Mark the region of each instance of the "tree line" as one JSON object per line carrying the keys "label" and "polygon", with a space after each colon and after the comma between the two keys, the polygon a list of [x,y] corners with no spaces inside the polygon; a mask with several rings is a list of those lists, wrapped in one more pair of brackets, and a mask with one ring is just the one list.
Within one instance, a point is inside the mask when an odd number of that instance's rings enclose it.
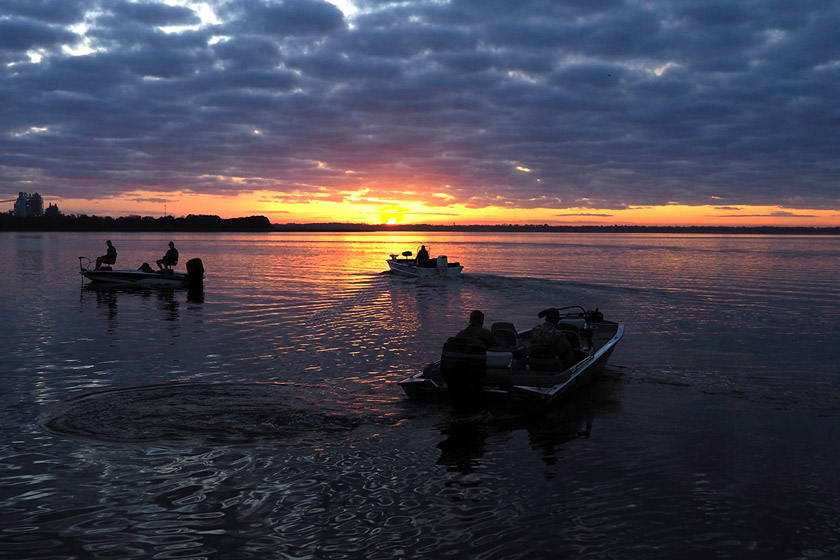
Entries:
{"label": "tree line", "polygon": [[4,213],[0,218],[0,230],[15,231],[89,231],[146,232],[267,232],[272,231],[272,226],[267,217],[258,216],[224,219],[214,215],[188,215],[184,217],[165,216],[157,218],[134,215],[114,218],[106,216],[70,215],[23,217]]}

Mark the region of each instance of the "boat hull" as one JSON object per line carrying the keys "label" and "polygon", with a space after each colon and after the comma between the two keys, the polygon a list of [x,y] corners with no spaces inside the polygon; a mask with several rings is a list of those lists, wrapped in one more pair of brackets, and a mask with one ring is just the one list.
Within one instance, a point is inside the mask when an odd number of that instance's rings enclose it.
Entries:
{"label": "boat hull", "polygon": [[415,263],[413,259],[392,259],[386,261],[392,273],[402,276],[419,278],[434,277],[458,277],[464,268],[458,263],[449,263],[444,261],[442,265],[438,262],[432,261],[435,266],[421,266]]}
{"label": "boat hull", "polygon": [[469,374],[463,375],[469,368],[459,368],[459,383],[455,390],[450,386],[451,376],[447,379],[446,372],[442,372],[441,360],[430,364],[421,372],[399,382],[409,399],[418,402],[448,402],[459,408],[480,408],[503,407],[517,410],[536,411],[566,398],[580,388],[594,381],[603,373],[616,346],[624,334],[624,324],[603,321],[589,326],[595,334],[589,347],[584,351],[579,352],[577,361],[569,368],[553,371],[531,371],[527,365],[511,365],[503,367],[493,364],[488,350],[488,357],[479,381],[469,380]]}
{"label": "boat hull", "polygon": [[146,272],[135,270],[101,270],[81,270],[80,274],[92,283],[102,285],[127,286],[150,287],[176,287],[190,285],[190,275],[182,273]]}

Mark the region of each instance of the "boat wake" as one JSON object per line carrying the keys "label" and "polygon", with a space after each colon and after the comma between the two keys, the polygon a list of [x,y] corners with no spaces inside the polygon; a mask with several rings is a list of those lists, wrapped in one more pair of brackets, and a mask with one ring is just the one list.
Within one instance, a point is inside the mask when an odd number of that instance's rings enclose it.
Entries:
{"label": "boat wake", "polygon": [[[145,442],[166,443],[193,442],[197,439],[229,444],[244,443],[265,439],[281,439],[291,445],[298,443],[307,445],[314,440],[322,441],[327,434],[347,432],[359,426],[365,419],[347,413],[332,389],[295,384],[233,383],[174,383],[102,391],[79,396],[60,405],[41,423],[46,430],[59,434],[115,442]],[[324,405],[331,402],[335,404],[335,411]]]}

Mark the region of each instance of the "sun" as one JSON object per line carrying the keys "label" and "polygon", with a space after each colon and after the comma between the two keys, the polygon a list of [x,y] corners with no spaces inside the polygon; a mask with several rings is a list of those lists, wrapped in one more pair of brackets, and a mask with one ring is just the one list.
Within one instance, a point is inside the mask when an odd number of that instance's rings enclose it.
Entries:
{"label": "sun", "polygon": [[381,223],[389,225],[395,225],[400,223],[403,221],[405,210],[398,208],[386,208],[379,211]]}

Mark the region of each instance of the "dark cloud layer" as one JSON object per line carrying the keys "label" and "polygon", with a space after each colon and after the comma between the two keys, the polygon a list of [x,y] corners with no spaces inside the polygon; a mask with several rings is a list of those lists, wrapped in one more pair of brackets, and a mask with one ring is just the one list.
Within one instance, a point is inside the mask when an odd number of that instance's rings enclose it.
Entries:
{"label": "dark cloud layer", "polygon": [[828,0],[658,0],[478,1],[355,2],[358,11],[346,15],[333,4],[312,0],[219,0],[181,5],[113,0],[5,0],[0,7],[0,192],[36,191],[64,197],[95,197],[140,189],[165,192],[177,189],[218,194],[266,189],[291,199],[327,187],[334,191],[371,188],[369,196],[383,200],[405,198],[402,193],[431,183],[472,208],[482,206],[621,209],[630,205],[692,204],[727,205],[778,205],[790,208],[840,208],[840,2]]}

